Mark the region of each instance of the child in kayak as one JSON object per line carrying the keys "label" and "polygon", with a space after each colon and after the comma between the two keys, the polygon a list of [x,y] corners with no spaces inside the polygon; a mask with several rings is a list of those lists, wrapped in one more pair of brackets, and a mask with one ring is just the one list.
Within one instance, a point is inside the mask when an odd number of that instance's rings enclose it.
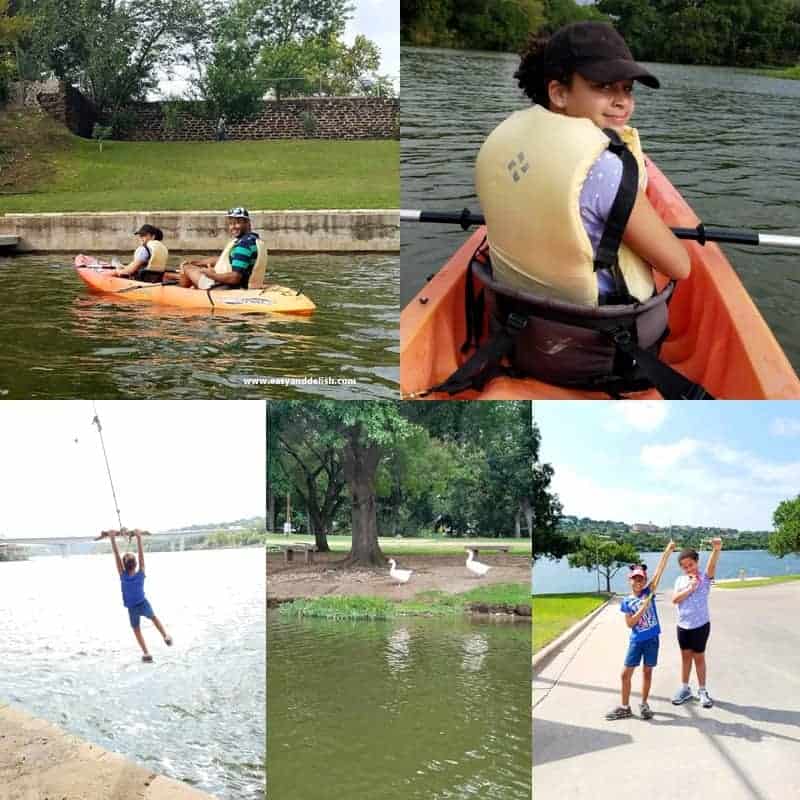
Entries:
{"label": "child in kayak", "polygon": [[670,555],[675,548],[674,542],[670,541],[663,552],[652,580],[647,581],[647,565],[631,565],[628,578],[632,593],[625,597],[620,606],[620,611],[625,614],[626,625],[631,629],[629,645],[621,677],[621,704],[606,714],[607,721],[628,718],[633,716],[630,706],[632,675],[638,665],[643,662],[642,683],[642,697],[640,707],[641,719],[650,719],[654,716],[648,702],[652,679],[652,670],[657,664],[659,646],[660,626],[655,603],[655,592]]}
{"label": "child in kayak", "polygon": [[106,531],[102,534],[110,539],[120,580],[124,604],[128,610],[131,627],[143,653],[142,660],[150,663],[154,660],[149,653],[140,628],[140,620],[142,616],[150,618],[168,646],[173,645],[173,640],[166,632],[160,621],[155,615],[144,593],[144,581],[145,577],[144,558],[141,537],[143,532],[136,530],[127,534],[136,536],[138,553],[138,571],[136,556],[132,553],[126,553],[120,557],[115,538],[123,532],[117,531]]}
{"label": "child in kayak", "polygon": [[166,246],[162,244],[163,232],[153,225],[145,224],[139,228],[135,235],[139,236],[141,244],[134,252],[132,261],[128,264],[113,271],[113,275],[138,280],[144,280],[150,282],[160,282],[167,267],[168,253]]}
{"label": "child in kayak", "polygon": [[683,574],[676,579],[672,601],[677,607],[678,615],[677,633],[681,656],[681,686],[672,699],[672,704],[679,705],[694,697],[689,685],[691,670],[693,664],[698,680],[698,696],[702,706],[707,709],[713,706],[706,684],[707,674],[705,656],[707,642],[710,632],[710,616],[708,602],[710,589],[715,577],[715,569],[722,547],[722,538],[713,538],[712,551],[703,574],[699,573],[699,557],[696,550],[689,548],[682,550],[678,558]]}
{"label": "child in kayak", "polygon": [[[488,137],[477,162],[476,182],[486,221],[496,279],[510,287],[583,305],[646,301],[655,291],[651,268],[672,279],[687,278],[691,267],[687,251],[658,215],[645,194],[646,174],[637,132],[628,126],[635,107],[633,92],[634,80],[656,89],[660,82],[634,59],[622,37],[608,24],[582,21],[561,28],[548,39],[531,37],[515,75],[519,85],[536,106],[531,110],[516,112]],[[622,158],[609,150],[600,132],[609,129],[619,136],[639,162],[639,186],[631,186],[636,198],[622,236],[619,260],[627,299],[622,300],[621,278],[610,269],[592,269],[623,175]],[[509,207],[522,204],[539,223],[521,228],[516,217],[509,218]],[[567,124],[564,118],[591,121],[595,129],[582,124]],[[547,214],[561,214],[562,207],[570,217],[546,219]],[[582,225],[590,243],[578,229]],[[572,270],[566,278],[564,268]]]}

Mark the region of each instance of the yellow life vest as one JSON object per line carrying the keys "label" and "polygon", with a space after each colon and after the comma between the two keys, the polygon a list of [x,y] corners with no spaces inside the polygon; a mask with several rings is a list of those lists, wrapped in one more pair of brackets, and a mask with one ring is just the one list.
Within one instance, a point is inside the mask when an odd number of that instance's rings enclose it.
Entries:
{"label": "yellow life vest", "polygon": [[[256,262],[251,271],[248,283],[247,288],[252,289],[258,289],[263,288],[268,254],[267,247],[261,238],[257,238],[257,245],[258,250]],[[214,268],[214,271],[220,274],[231,272],[233,269],[230,259],[230,253],[235,245],[237,240],[233,239],[227,244],[218,258]]]}
{"label": "yellow life vest", "polygon": [[152,239],[146,243],[145,247],[150,253],[150,259],[145,269],[156,271],[163,271],[166,269],[169,255],[167,247],[160,240]]}
{"label": "yellow life vest", "polygon": [[[480,150],[476,165],[476,188],[485,218],[494,276],[498,283],[529,293],[594,307],[598,305],[598,288],[592,246],[580,215],[580,192],[590,168],[609,144],[609,138],[588,119],[571,117],[550,112],[539,105],[513,114],[492,131]],[[630,294],[642,302],[654,292],[652,269],[622,242],[618,252],[618,262]],[[646,186],[646,170],[637,131],[627,127],[620,135],[638,161],[640,188]]]}

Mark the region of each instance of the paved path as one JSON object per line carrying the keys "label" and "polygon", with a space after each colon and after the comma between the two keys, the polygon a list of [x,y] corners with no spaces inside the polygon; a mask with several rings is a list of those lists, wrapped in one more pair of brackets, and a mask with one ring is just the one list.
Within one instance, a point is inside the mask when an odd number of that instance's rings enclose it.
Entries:
{"label": "paved path", "polygon": [[0,800],[213,800],[212,796],[194,789],[180,782],[158,775],[115,754],[66,733],[51,723],[30,716],[11,706],[0,706]]}
{"label": "paved path", "polygon": [[[534,678],[534,800],[614,800],[636,796],[652,800],[782,800],[800,795],[800,582],[759,588],[711,591],[712,632],[707,653],[709,690],[716,703],[713,709],[703,709],[696,700],[677,707],[669,702],[680,681],[680,657],[675,635],[675,615],[666,593],[661,595],[658,606],[662,629],[659,665],[654,671],[650,704],[656,715],[650,722],[637,718],[613,722],[604,720],[605,712],[619,703],[619,678],[629,633],[615,601]],[[638,714],[641,669],[635,672],[631,707]]]}

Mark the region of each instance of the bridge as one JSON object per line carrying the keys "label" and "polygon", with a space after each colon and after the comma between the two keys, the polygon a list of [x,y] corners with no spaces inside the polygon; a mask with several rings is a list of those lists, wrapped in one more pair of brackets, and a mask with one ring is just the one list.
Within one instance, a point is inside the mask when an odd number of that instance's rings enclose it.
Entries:
{"label": "bridge", "polygon": [[[77,544],[88,544],[95,545],[108,542],[108,538],[97,540],[95,536],[87,537],[51,537],[16,538],[6,537],[0,538],[0,552],[16,553],[27,548],[42,548],[57,547],[61,548],[61,555],[66,557],[71,554],[73,546]],[[143,540],[160,540],[170,542],[170,551],[183,551],[186,538],[201,538],[221,531],[213,530],[206,531],[188,530],[177,530],[173,531],[148,534]],[[128,550],[134,543],[132,539],[129,545],[126,534],[118,537],[120,541],[120,550]]]}

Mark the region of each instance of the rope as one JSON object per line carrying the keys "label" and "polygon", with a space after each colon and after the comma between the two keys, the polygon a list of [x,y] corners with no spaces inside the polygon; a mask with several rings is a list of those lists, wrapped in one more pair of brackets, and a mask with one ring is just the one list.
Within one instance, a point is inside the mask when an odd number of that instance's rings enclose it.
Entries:
{"label": "rope", "polygon": [[102,428],[96,406],[94,401],[92,402],[94,413],[92,424],[97,426],[104,458],[113,498],[116,513],[118,521],[119,531],[122,532],[123,528],[121,521],[121,517],[114,485],[103,437]]}

